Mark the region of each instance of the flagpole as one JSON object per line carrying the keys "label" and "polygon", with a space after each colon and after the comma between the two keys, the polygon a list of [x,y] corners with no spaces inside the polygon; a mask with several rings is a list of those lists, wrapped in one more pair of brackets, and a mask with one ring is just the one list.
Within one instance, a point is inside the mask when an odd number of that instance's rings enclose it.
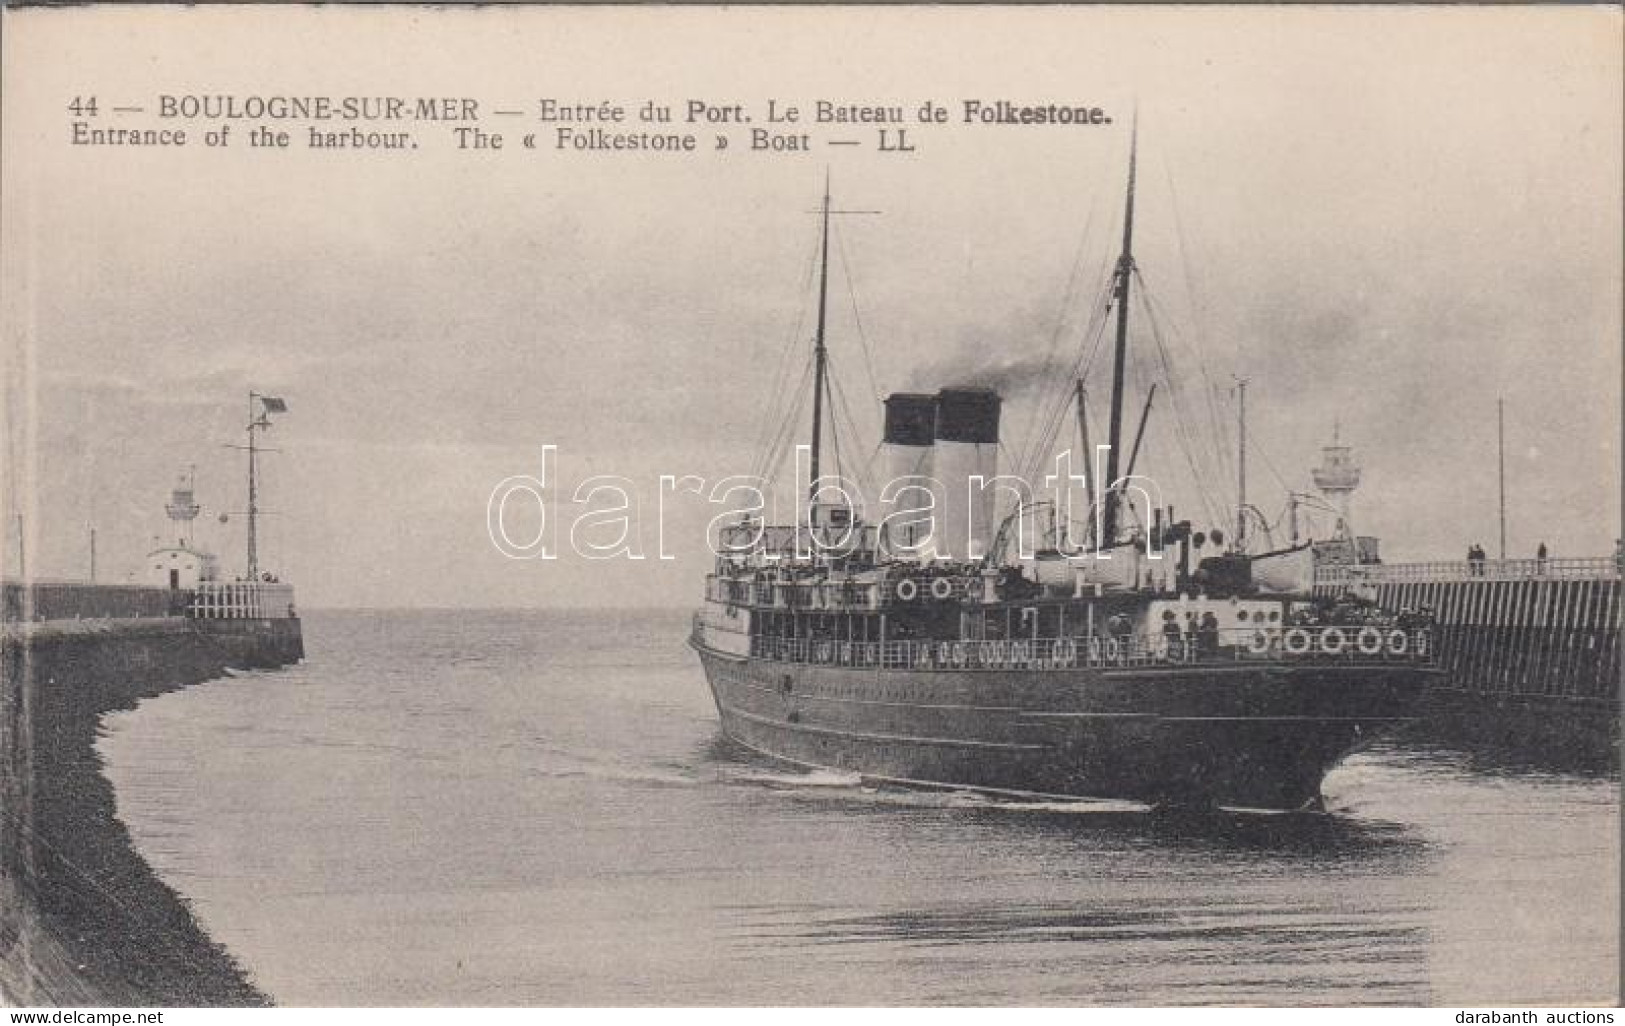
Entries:
{"label": "flagpole", "polygon": [[249,392],[250,419],[248,425],[248,442],[249,464],[247,513],[247,577],[249,581],[258,580],[257,545],[257,452],[255,435],[256,421],[254,405],[259,396],[255,393]]}
{"label": "flagpole", "polygon": [[1506,508],[1505,463],[1504,412],[1504,399],[1498,398],[1497,404],[1498,416],[1498,454],[1499,476],[1499,502],[1500,558],[1503,562],[1507,558],[1506,537]]}
{"label": "flagpole", "polygon": [[[259,578],[259,568],[257,546],[257,519],[259,514],[257,457],[261,449],[257,443],[256,432],[268,429],[271,424],[269,415],[287,413],[286,402],[281,397],[269,396],[250,391],[249,399],[248,443],[246,447],[249,457],[249,469],[247,515],[247,576],[250,582]],[[263,451],[276,452],[272,449]]]}

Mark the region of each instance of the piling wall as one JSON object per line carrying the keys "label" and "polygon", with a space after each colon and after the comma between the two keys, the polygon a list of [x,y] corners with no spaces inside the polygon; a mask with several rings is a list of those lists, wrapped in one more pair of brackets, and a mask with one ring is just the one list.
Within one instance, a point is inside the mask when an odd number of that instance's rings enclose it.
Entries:
{"label": "piling wall", "polygon": [[298,620],[201,623],[179,617],[6,623],[0,636],[0,982],[0,998],[12,1004],[255,1005],[268,1003],[224,950],[204,936],[183,900],[152,873],[116,817],[112,788],[102,773],[95,742],[102,716],[146,698],[218,676],[227,668],[268,667],[296,661],[302,654]]}
{"label": "piling wall", "polygon": [[1490,741],[1583,765],[1601,760],[1617,766],[1620,728],[1621,579],[1612,560],[1519,560],[1445,564],[1389,565],[1335,570],[1317,579],[1317,593],[1330,596],[1354,587],[1391,609],[1430,609],[1438,624],[1435,634],[1438,658],[1448,676],[1432,689],[1429,711],[1432,724],[1472,740]]}

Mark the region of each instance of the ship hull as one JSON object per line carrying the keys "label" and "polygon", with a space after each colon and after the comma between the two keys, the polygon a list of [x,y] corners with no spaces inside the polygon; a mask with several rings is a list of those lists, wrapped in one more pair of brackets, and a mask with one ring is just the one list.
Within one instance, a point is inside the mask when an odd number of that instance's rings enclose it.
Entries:
{"label": "ship hull", "polygon": [[1292,810],[1316,805],[1324,775],[1342,758],[1383,732],[1408,721],[1432,671],[1407,666],[1198,666],[1020,671],[947,672],[796,664],[738,656],[696,646],[726,735],[748,748],[781,760],[903,783],[1069,797],[1127,800],[1149,804]]}

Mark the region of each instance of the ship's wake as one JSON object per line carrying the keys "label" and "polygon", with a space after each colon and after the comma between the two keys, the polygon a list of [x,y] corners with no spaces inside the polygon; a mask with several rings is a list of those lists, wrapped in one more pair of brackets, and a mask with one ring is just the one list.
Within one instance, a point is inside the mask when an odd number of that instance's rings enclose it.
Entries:
{"label": "ship's wake", "polygon": [[838,789],[862,791],[864,778],[855,773],[819,769],[800,772],[791,771],[775,772],[752,767],[725,767],[719,770],[719,779],[731,784],[756,785],[776,789]]}
{"label": "ship's wake", "polygon": [[529,770],[531,776],[552,780],[578,779],[586,781],[677,788],[697,787],[702,779],[682,765],[661,763],[644,764],[607,757],[589,755],[568,747],[550,744],[536,744],[533,749],[542,756]]}
{"label": "ship's wake", "polygon": [[1326,811],[1271,811],[1236,809],[1163,807],[1128,800],[1001,793],[885,780],[832,769],[788,766],[721,739],[706,747],[700,758],[720,784],[815,808],[936,813],[970,817],[1004,829],[1070,836],[1105,832],[1170,846],[1223,850],[1265,857],[1309,858],[1331,860],[1422,857],[1427,845],[1401,825],[1374,818],[1360,808],[1334,802]]}
{"label": "ship's wake", "polygon": [[769,790],[791,799],[814,801],[860,802],[865,804],[928,809],[953,809],[1069,815],[1146,812],[1150,806],[1130,801],[1099,799],[1032,798],[926,785],[912,786],[906,783],[870,777],[855,772],[818,768],[802,770],[735,763],[717,767],[717,780],[728,786]]}

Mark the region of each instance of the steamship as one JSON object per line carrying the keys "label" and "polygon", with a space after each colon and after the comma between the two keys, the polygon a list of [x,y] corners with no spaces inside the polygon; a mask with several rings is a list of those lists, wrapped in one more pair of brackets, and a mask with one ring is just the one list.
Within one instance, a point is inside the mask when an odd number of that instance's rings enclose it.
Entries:
{"label": "steamship", "polygon": [[[992,490],[971,484],[996,476],[1003,400],[997,390],[971,385],[892,395],[884,401],[883,476],[930,492],[932,516],[868,524],[851,503],[821,501],[820,455],[827,396],[826,310],[831,202],[825,188],[812,375],[811,475],[799,524],[775,527],[749,517],[723,528],[691,635],[727,737],[760,754],[792,764],[854,773],[876,783],[959,789],[1002,795],[1124,800],[1154,806],[1295,810],[1321,806],[1321,781],[1333,765],[1374,736],[1408,720],[1433,670],[1431,624],[1416,614],[1312,594],[1312,581],[1254,580],[1251,559],[1238,545],[1204,556],[1221,532],[1196,530],[1169,508],[1136,510],[1129,488],[1139,444],[1119,478],[1131,285],[1139,280],[1132,255],[1135,155],[1131,148],[1121,253],[1103,289],[1102,310],[1116,310],[1106,483],[1089,494],[1092,531],[1072,546],[1055,505],[1021,500],[996,526]],[[1045,545],[1014,544],[1026,531]]]}

